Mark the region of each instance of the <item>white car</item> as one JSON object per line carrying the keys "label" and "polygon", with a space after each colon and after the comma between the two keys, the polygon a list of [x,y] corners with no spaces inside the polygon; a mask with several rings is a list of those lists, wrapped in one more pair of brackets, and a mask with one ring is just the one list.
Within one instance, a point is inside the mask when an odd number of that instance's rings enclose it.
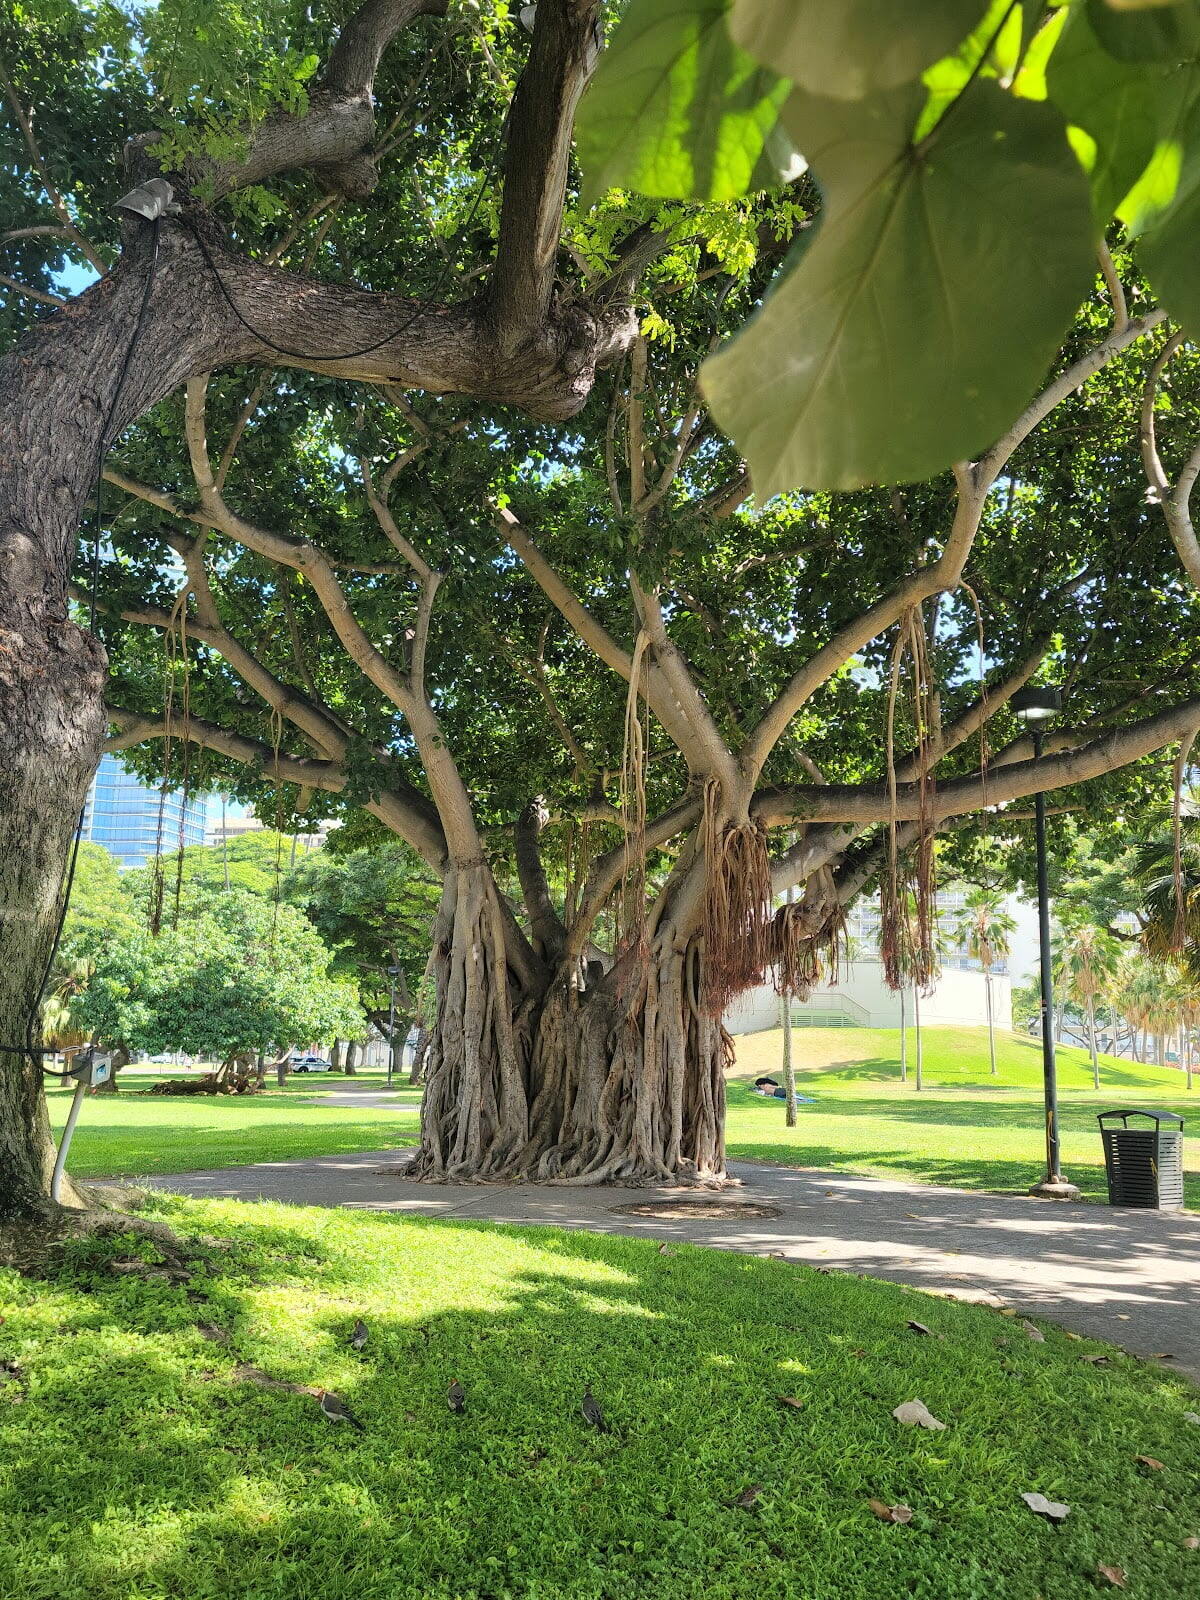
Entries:
{"label": "white car", "polygon": [[333,1070],[331,1062],[316,1055],[306,1055],[293,1058],[290,1069],[296,1073],[319,1072],[325,1072]]}

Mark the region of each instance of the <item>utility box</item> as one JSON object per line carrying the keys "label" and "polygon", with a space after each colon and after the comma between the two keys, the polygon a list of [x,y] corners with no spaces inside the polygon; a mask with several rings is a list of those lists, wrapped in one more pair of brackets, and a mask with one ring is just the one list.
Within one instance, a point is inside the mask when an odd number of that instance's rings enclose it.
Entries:
{"label": "utility box", "polygon": [[[1135,1108],[1099,1113],[1110,1201],[1112,1206],[1175,1211],[1183,1207],[1183,1117],[1170,1111],[1145,1108]],[[1130,1118],[1145,1119],[1146,1125],[1130,1126]]]}
{"label": "utility box", "polygon": [[95,1088],[110,1079],[112,1075],[111,1055],[101,1052],[89,1047],[81,1052],[70,1069],[70,1075],[86,1087]]}

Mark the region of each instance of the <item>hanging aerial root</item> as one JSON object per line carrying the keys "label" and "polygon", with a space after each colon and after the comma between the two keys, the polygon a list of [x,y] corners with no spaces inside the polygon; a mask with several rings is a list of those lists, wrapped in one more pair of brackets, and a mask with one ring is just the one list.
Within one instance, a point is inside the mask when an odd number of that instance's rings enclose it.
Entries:
{"label": "hanging aerial root", "polygon": [[702,918],[703,950],[702,1009],[710,1016],[721,1016],[733,998],[763,980],[772,953],[771,874],[766,832],[760,822],[721,824],[718,819],[719,786],[711,779],[705,788],[700,845],[708,868]]}
{"label": "hanging aerial root", "polygon": [[[892,656],[887,725],[887,776],[890,812],[888,827],[889,867],[881,879],[880,955],[885,981],[893,989],[902,989],[907,981],[927,990],[937,975],[934,796],[935,784],[932,775],[937,727],[936,699],[921,608],[914,605],[901,618]],[[915,844],[902,863],[898,841],[895,725],[901,672],[906,654],[911,664],[911,708],[919,793]]]}
{"label": "hanging aerial root", "polygon": [[831,984],[837,984],[846,926],[845,911],[837,896],[831,872],[826,867],[808,881],[802,901],[784,905],[777,910],[771,924],[770,964],[774,969],[776,993],[801,1000],[806,999],[814,986],[824,978]]}

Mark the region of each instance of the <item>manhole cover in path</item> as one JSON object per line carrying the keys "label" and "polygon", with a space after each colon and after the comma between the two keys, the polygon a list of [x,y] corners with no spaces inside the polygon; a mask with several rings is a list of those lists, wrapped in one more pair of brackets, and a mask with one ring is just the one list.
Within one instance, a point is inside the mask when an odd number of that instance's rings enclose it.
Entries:
{"label": "manhole cover in path", "polygon": [[632,1204],[610,1208],[613,1213],[670,1220],[685,1220],[697,1218],[737,1219],[768,1219],[780,1216],[779,1208],[771,1205],[731,1200],[678,1198]]}

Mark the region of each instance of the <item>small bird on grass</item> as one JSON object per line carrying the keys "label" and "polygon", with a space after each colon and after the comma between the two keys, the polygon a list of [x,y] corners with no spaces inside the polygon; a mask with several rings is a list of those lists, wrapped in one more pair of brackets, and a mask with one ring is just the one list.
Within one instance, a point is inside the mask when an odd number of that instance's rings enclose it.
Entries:
{"label": "small bird on grass", "polygon": [[345,1422],[362,1433],[366,1431],[363,1425],[346,1404],[335,1394],[323,1388],[317,1392],[321,1412],[328,1421],[335,1424]]}
{"label": "small bird on grass", "polygon": [[368,1337],[368,1329],[364,1321],[360,1318],[356,1320],[348,1342],[352,1349],[361,1352],[367,1343]]}
{"label": "small bird on grass", "polygon": [[465,1410],[465,1390],[459,1379],[453,1378],[449,1385],[447,1395],[447,1402],[450,1410],[456,1414],[462,1414]]}
{"label": "small bird on grass", "polygon": [[611,1430],[605,1419],[600,1405],[592,1394],[591,1387],[586,1385],[580,1407],[582,1416],[587,1423],[601,1433],[609,1433]]}

